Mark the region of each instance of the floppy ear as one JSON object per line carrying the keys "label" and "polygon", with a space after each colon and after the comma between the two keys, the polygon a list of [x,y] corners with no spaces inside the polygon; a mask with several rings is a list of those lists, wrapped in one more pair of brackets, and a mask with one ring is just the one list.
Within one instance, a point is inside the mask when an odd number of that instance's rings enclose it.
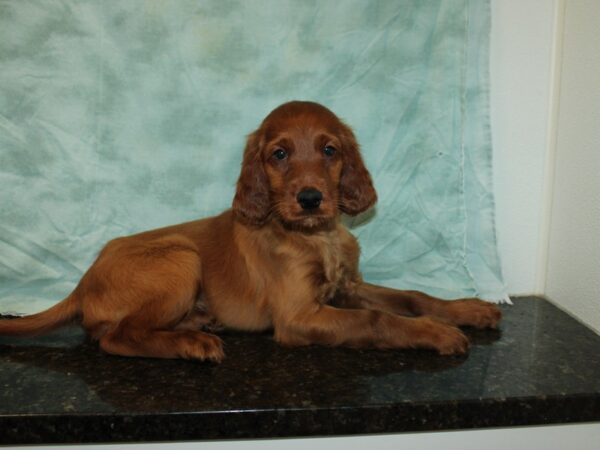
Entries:
{"label": "floppy ear", "polygon": [[373,185],[371,177],[363,162],[357,141],[353,133],[350,128],[344,127],[341,136],[343,148],[343,164],[339,187],[340,199],[340,208],[342,212],[352,216],[359,214],[374,205],[377,200],[377,195]]}
{"label": "floppy ear", "polygon": [[269,187],[267,176],[264,170],[262,161],[260,155],[260,143],[259,130],[248,136],[247,142],[244,152],[240,176],[237,182],[236,193],[234,198],[232,207],[237,216],[253,224],[262,224],[268,215],[270,202]]}

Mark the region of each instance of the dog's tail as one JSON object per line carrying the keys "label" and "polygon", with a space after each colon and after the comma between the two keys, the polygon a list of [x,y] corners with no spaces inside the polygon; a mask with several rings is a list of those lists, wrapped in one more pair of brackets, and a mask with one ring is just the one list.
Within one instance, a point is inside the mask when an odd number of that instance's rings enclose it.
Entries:
{"label": "dog's tail", "polygon": [[73,321],[80,313],[80,304],[76,290],[62,301],[48,309],[39,313],[13,319],[0,320],[0,335],[29,336],[34,336],[43,334]]}

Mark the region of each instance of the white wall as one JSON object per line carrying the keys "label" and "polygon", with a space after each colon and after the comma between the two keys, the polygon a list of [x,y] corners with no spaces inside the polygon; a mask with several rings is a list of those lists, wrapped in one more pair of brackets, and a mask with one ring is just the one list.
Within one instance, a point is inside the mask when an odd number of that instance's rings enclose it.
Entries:
{"label": "white wall", "polygon": [[544,189],[546,160],[550,142],[551,107],[554,82],[555,16],[558,4],[556,0],[492,0],[491,63],[491,112],[494,154],[494,177],[496,204],[496,218],[499,250],[505,279],[510,294],[542,293],[544,271],[545,231],[547,225],[544,219],[549,199],[545,197]]}
{"label": "white wall", "polygon": [[492,0],[491,71],[491,109],[495,172],[496,216],[499,249],[505,278],[510,294],[541,293],[595,329],[600,331],[600,112],[600,2],[596,0]]}
{"label": "white wall", "polygon": [[555,165],[550,226],[548,269],[545,292],[548,297],[595,328],[600,331],[600,32],[600,2],[596,0],[572,0],[565,3],[563,44],[556,135]]}

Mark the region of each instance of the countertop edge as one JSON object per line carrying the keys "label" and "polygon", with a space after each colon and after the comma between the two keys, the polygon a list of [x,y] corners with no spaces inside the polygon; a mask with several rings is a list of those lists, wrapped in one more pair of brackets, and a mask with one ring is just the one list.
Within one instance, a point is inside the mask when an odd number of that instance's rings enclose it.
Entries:
{"label": "countertop edge", "polygon": [[407,403],[365,407],[348,407],[313,409],[286,409],[139,414],[80,414],[0,415],[0,445],[31,444],[138,442],[308,437],[458,430],[592,422],[600,421],[600,395],[569,395],[538,398],[534,397],[443,402]]}

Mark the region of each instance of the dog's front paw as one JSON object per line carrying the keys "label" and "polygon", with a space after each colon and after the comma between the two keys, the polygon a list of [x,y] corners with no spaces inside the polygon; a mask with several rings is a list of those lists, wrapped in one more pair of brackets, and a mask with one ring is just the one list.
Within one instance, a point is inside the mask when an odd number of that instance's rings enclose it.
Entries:
{"label": "dog's front paw", "polygon": [[469,340],[461,330],[454,326],[429,318],[424,317],[420,319],[425,326],[424,335],[426,338],[425,347],[432,348],[437,351],[440,355],[453,355],[464,354],[469,350],[470,344]]}
{"label": "dog's front paw", "polygon": [[449,326],[444,326],[445,329],[439,333],[437,340],[436,349],[440,355],[452,355],[465,354],[469,349],[470,343],[467,337],[457,328]]}
{"label": "dog's front paw", "polygon": [[465,299],[449,301],[444,305],[444,318],[456,326],[470,326],[481,329],[486,328],[496,328],[502,317],[502,313],[500,309],[497,305],[477,299],[473,298],[471,299]]}

